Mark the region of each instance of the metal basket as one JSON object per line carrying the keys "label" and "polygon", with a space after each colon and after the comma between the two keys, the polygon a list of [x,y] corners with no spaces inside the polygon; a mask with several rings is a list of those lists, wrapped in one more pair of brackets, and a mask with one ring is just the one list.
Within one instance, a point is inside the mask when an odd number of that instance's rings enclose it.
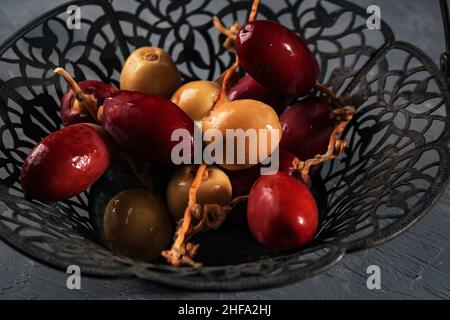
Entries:
{"label": "metal basket", "polygon": [[[449,131],[450,107],[448,99],[447,54],[442,55],[442,69],[417,48],[407,43],[396,41],[392,31],[384,22],[380,30],[368,30],[366,26],[367,15],[364,9],[343,0],[272,1],[270,5],[262,3],[258,17],[279,21],[304,36],[321,65],[321,81],[333,87],[339,93],[349,92],[359,110],[345,133],[350,145],[343,156],[323,166],[320,173],[326,193],[319,191],[318,200],[324,209],[319,233],[311,245],[301,250],[273,256],[256,245],[245,228],[226,225],[219,232],[205,234],[197,241],[208,243],[201,255],[201,260],[211,262],[202,268],[172,267],[163,262],[145,263],[115,255],[103,245],[96,221],[90,215],[97,213],[100,198],[94,193],[113,177],[110,172],[89,191],[64,202],[45,204],[24,199],[19,182],[21,164],[33,145],[60,127],[59,101],[67,86],[51,71],[57,66],[64,66],[79,79],[98,79],[118,85],[119,74],[125,57],[137,47],[150,44],[168,50],[176,62],[185,81],[197,79],[214,79],[232,63],[234,57],[222,47],[223,37],[214,29],[211,19],[216,14],[227,26],[236,21],[244,21],[249,12],[249,2],[236,0],[220,1],[195,0],[173,1],[132,0],[127,1],[78,0],[71,2],[82,9],[81,30],[69,30],[66,24],[68,4],[55,8],[29,24],[5,42],[0,49],[0,122],[1,134],[0,157],[0,237],[19,251],[46,264],[63,269],[70,265],[78,265],[84,274],[105,277],[135,277],[182,288],[212,290],[236,290],[281,285],[306,278],[328,269],[340,260],[346,252],[368,248],[382,243],[402,233],[425,214],[444,189],[449,175]],[[448,12],[446,2],[441,0],[445,24],[448,31]]]}

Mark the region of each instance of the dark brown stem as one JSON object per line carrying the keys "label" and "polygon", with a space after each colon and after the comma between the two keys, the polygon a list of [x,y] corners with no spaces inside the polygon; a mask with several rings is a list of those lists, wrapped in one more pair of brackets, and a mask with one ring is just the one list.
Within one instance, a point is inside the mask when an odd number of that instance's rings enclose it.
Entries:
{"label": "dark brown stem", "polygon": [[233,199],[230,204],[234,209],[239,203],[247,201],[249,196],[247,195],[243,196],[239,196]]}
{"label": "dark brown stem", "polygon": [[76,99],[83,100],[84,98],[84,94],[78,84],[73,78],[64,68],[59,67],[55,69],[54,68],[54,72],[65,79],[73,91],[76,98]]}

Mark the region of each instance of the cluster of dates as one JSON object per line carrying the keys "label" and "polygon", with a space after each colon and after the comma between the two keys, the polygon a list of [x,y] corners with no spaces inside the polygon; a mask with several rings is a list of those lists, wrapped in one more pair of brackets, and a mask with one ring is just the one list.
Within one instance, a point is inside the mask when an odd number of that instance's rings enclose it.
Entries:
{"label": "cluster of dates", "polygon": [[[226,47],[236,52],[236,63],[215,81],[199,80],[182,85],[180,75],[168,53],[159,48],[144,47],[133,52],[124,64],[120,80],[120,90],[111,85],[92,80],[76,83],[64,69],[59,68],[54,71],[68,80],[70,88],[61,100],[61,119],[65,127],[42,140],[29,154],[22,167],[21,182],[26,196],[42,201],[58,201],[78,195],[87,189],[110,168],[134,175],[141,180],[144,187],[125,191],[112,198],[106,209],[104,219],[105,238],[114,252],[134,258],[149,261],[163,255],[170,264],[177,266],[183,264],[198,265],[193,259],[199,247],[189,242],[193,235],[206,230],[218,228],[238,203],[247,201],[247,219],[251,232],[260,243],[272,250],[287,250],[301,247],[312,240],[318,228],[318,212],[316,203],[309,189],[309,169],[339,155],[345,147],[345,141],[339,140],[339,136],[352,116],[354,109],[346,97],[336,97],[332,91],[318,83],[319,66],[303,40],[295,33],[276,22],[254,19],[259,1],[255,1],[248,22],[241,27],[236,24],[228,30],[215,18],[215,26],[227,36]],[[202,130],[214,129],[224,132],[228,129],[267,129],[269,136],[275,129],[282,132],[276,144],[267,146],[269,154],[279,149],[279,171],[271,175],[261,175],[262,164],[240,163],[226,163],[213,166],[173,165],[170,154],[176,143],[170,138],[175,129],[186,129],[193,138],[195,125],[202,123]],[[159,180],[163,171],[173,173],[165,182]],[[247,73],[237,80],[239,66]],[[313,89],[324,92],[324,96],[311,95]],[[166,194],[161,196],[161,184]]]}

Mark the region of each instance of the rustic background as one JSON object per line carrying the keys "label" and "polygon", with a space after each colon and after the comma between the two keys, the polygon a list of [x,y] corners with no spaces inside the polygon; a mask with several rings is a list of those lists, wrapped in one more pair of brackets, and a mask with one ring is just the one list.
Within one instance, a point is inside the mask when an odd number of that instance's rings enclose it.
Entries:
{"label": "rustic background", "polygon": [[[66,274],[49,268],[27,258],[0,242],[0,299],[179,299],[183,298],[190,299],[344,299],[348,298],[359,299],[450,299],[450,204],[450,186],[427,216],[407,232],[386,244],[369,250],[346,255],[338,265],[328,272],[302,282],[276,289],[230,293],[203,293],[174,290],[138,280],[101,280],[89,278],[82,278],[82,290],[72,291],[66,288]],[[382,12],[382,17],[393,29],[397,38],[414,44],[429,54],[437,62],[445,47],[438,1],[404,0],[397,1],[381,0],[355,0],[354,3],[364,7],[373,4],[380,5]],[[1,0],[0,11],[0,43],[31,20],[53,7],[65,2],[65,0]],[[366,267],[374,264],[380,266],[382,274],[382,290],[368,290],[366,286]],[[277,0],[262,0],[268,2]]]}

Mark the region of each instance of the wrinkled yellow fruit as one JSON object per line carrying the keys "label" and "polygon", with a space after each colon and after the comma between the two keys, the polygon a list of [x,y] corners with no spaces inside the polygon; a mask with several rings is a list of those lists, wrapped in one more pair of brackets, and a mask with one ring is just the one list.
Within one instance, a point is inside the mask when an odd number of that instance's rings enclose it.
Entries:
{"label": "wrinkled yellow fruit", "polygon": [[190,82],[180,87],[172,96],[171,101],[178,105],[193,121],[200,121],[210,113],[215,103],[219,99],[221,88],[217,83],[211,81],[202,80]]}
{"label": "wrinkled yellow fruit", "polygon": [[171,221],[163,200],[159,195],[153,194],[142,188],[128,190],[120,193],[111,199],[106,208],[104,218],[104,231],[106,241],[114,252],[128,257],[145,261],[150,261],[160,256],[162,250],[166,249],[172,238],[173,234]]}
{"label": "wrinkled yellow fruit", "polygon": [[[183,167],[176,172],[171,179],[168,185],[167,192],[167,204],[170,212],[174,220],[177,221],[183,218],[185,210],[188,204],[189,192],[190,187],[194,179],[197,170],[196,166],[190,165]],[[207,204],[212,204],[225,205],[230,203],[232,195],[232,188],[231,183],[227,175],[221,170],[215,167],[207,167],[207,179],[202,182],[197,192],[197,201],[200,205]]]}
{"label": "wrinkled yellow fruit", "polygon": [[[268,105],[258,101],[249,99],[244,99],[225,103],[218,106],[214,109],[208,117],[204,119],[202,129],[205,132],[210,129],[215,129],[220,131],[223,137],[223,153],[224,157],[221,166],[226,169],[235,171],[249,168],[263,161],[272,154],[280,142],[282,134],[281,125],[278,117],[273,108]],[[230,137],[235,141],[228,141],[226,129],[231,129],[238,135],[237,129],[247,135],[244,139],[244,143],[236,136]],[[226,150],[226,145],[234,142],[234,159],[230,155],[231,161],[227,161]],[[242,155],[242,161],[239,161],[238,155]]]}
{"label": "wrinkled yellow fruit", "polygon": [[120,89],[125,90],[136,91],[144,93],[156,95],[169,98],[181,84],[181,78],[176,66],[167,52],[160,48],[148,47],[143,47],[134,51],[127,59],[123,67],[120,78]]}

